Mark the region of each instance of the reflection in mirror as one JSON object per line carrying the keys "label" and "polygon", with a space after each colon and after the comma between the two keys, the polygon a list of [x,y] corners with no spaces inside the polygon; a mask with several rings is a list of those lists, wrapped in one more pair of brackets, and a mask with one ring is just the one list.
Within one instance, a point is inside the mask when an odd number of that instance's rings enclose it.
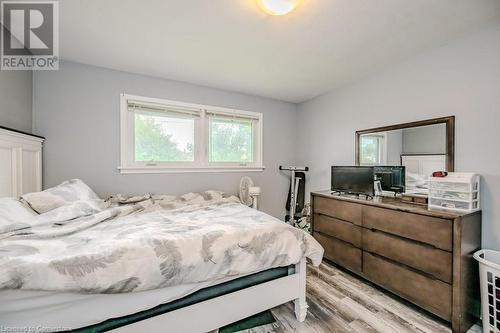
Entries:
{"label": "reflection in mirror", "polygon": [[427,188],[428,178],[436,171],[447,171],[447,127],[445,123],[439,123],[430,125],[397,129],[379,132],[365,133],[359,136],[359,145],[358,149],[359,153],[359,164],[367,166],[404,166],[406,170],[406,193],[421,194],[427,193]]}
{"label": "reflection in mirror", "polygon": [[386,132],[380,133],[368,134],[362,135],[360,139],[360,165],[386,165],[387,156],[386,151]]}

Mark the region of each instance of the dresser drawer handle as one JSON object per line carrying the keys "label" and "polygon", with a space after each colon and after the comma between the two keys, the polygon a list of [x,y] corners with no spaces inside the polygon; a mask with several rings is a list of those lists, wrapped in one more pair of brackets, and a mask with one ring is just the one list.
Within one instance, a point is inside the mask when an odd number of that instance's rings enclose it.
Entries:
{"label": "dresser drawer handle", "polygon": [[333,220],[334,222],[347,224],[352,225],[356,225],[353,222],[344,220],[334,217],[321,213],[315,213],[319,216],[325,217],[325,218],[329,220]]}
{"label": "dresser drawer handle", "polygon": [[427,243],[422,242],[405,237],[388,233],[384,231],[379,230],[374,228],[370,228],[369,230],[374,233],[382,233],[392,238],[404,240],[430,249],[440,250],[439,248],[434,245]]}
{"label": "dresser drawer handle", "polygon": [[431,280],[435,280],[439,281],[441,280],[437,278],[431,274],[414,268],[386,257],[380,255],[372,252],[367,251],[369,254],[373,256],[389,262],[393,264],[394,265],[402,267],[408,270],[425,277]]}

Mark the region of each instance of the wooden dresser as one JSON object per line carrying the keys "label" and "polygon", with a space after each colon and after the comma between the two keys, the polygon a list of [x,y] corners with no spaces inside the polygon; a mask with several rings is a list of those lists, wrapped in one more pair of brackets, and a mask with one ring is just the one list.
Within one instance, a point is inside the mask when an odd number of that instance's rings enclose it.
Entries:
{"label": "wooden dresser", "polygon": [[445,212],[428,211],[427,207],[404,203],[397,199],[389,198],[377,198],[366,200],[343,196],[331,195],[329,191],[311,193],[313,237],[325,248],[325,258],[351,271],[450,322],[454,333],[466,332],[477,319],[476,314],[479,302],[478,264],[473,260],[472,254],[481,247],[481,212],[466,214],[457,214]]}

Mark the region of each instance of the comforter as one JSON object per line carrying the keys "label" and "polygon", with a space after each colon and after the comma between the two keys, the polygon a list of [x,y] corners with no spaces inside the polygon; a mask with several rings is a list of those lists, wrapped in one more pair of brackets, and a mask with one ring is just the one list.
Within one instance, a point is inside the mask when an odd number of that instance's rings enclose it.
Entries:
{"label": "comforter", "polygon": [[0,288],[92,293],[121,293],[147,290],[183,284],[196,283],[249,274],[270,268],[298,263],[304,257],[309,257],[314,265],[319,265],[322,259],[323,249],[311,236],[264,213],[242,205],[237,198],[214,191],[192,193],[179,197],[165,196],[113,197],[108,202],[109,207],[96,213],[75,205],[58,213],[50,212],[33,217],[36,221],[18,221],[29,226],[24,229],[0,234]]}

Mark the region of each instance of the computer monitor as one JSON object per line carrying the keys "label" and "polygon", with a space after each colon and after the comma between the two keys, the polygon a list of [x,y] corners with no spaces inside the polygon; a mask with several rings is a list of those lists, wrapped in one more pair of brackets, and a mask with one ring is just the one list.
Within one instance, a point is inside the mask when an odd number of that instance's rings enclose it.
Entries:
{"label": "computer monitor", "polygon": [[405,166],[375,166],[374,169],[375,180],[380,181],[382,190],[394,192],[399,193],[405,193]]}
{"label": "computer monitor", "polygon": [[331,190],[337,192],[342,192],[352,194],[358,194],[374,196],[374,167],[358,166],[332,166],[331,171]]}

